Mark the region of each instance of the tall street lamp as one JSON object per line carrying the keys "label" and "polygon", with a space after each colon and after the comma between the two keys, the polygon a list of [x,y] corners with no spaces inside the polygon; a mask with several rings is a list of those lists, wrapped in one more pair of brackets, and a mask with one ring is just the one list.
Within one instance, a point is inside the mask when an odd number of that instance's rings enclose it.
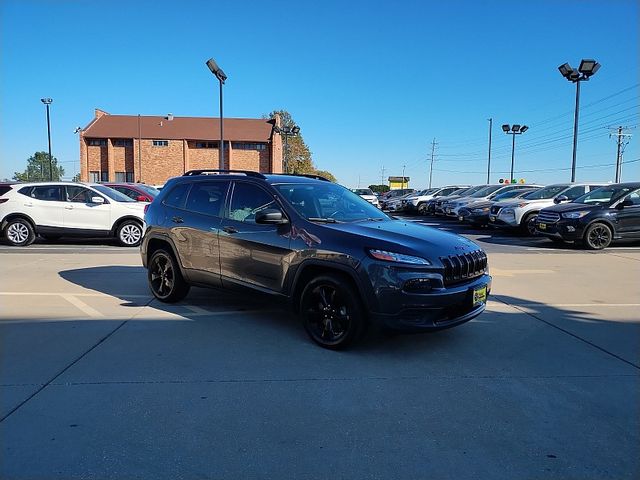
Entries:
{"label": "tall street lamp", "polygon": [[223,117],[223,85],[226,81],[227,77],[223,70],[219,67],[213,58],[211,58],[205,63],[213,74],[214,74],[219,81],[219,93],[220,115],[220,146],[219,150],[220,154],[219,159],[219,168],[220,170],[224,169],[224,140]]}
{"label": "tall street lamp", "polygon": [[597,61],[590,59],[582,59],[578,70],[573,69],[567,62],[557,68],[560,72],[567,80],[576,84],[576,95],[574,121],[573,148],[572,165],[571,182],[575,181],[577,143],[578,129],[579,102],[580,98],[580,82],[589,80],[589,78],[597,72],[601,65]]}
{"label": "tall street lamp", "polygon": [[42,98],[41,101],[46,107],[47,126],[48,138],[48,146],[49,168],[49,181],[53,181],[52,159],[51,146],[51,140],[50,117],[50,104],[54,101],[50,98]]}
{"label": "tall street lamp", "polygon": [[509,181],[513,183],[514,177],[514,167],[515,139],[516,135],[522,134],[526,132],[529,127],[525,125],[513,124],[515,125],[504,124],[501,129],[507,134],[512,134],[512,145],[511,166],[510,177]]}
{"label": "tall street lamp", "polygon": [[274,129],[275,132],[281,134],[284,138],[285,143],[284,150],[284,173],[289,173],[289,159],[288,138],[297,136],[300,132],[300,128],[295,124],[290,126],[276,127]]}

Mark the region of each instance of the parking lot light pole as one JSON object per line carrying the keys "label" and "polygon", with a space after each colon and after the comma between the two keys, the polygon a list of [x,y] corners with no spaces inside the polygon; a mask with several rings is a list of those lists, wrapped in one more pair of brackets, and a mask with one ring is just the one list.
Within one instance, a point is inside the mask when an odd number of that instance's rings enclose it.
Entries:
{"label": "parking lot light pole", "polygon": [[284,138],[284,173],[289,173],[289,157],[288,138],[297,136],[300,132],[300,127],[294,124],[290,126],[288,125],[281,127],[276,126],[274,129],[275,132],[281,134]]}
{"label": "parking lot light pole", "polygon": [[224,169],[224,139],[223,116],[223,85],[226,81],[227,77],[223,70],[219,67],[213,58],[210,58],[206,63],[211,72],[214,74],[219,81],[219,97],[220,119],[220,130],[219,161],[219,169]]}
{"label": "parking lot light pole", "polygon": [[48,148],[49,170],[49,180],[53,181],[52,159],[51,144],[51,140],[50,117],[50,105],[53,100],[47,97],[48,98],[42,98],[41,101],[46,107],[47,128],[48,138]]}
{"label": "parking lot light pole", "polygon": [[525,125],[513,124],[515,125],[504,124],[501,129],[507,134],[512,134],[512,146],[511,165],[510,176],[509,180],[511,183],[514,179],[514,171],[515,149],[515,136],[521,134],[525,133],[529,127]]}
{"label": "parking lot light pole", "polygon": [[579,112],[580,90],[580,82],[586,81],[597,72],[601,65],[596,61],[592,59],[582,59],[578,70],[573,69],[567,62],[557,68],[565,79],[576,84],[576,94],[574,120],[573,147],[571,177],[571,182],[575,182],[576,159],[577,151],[578,122]]}

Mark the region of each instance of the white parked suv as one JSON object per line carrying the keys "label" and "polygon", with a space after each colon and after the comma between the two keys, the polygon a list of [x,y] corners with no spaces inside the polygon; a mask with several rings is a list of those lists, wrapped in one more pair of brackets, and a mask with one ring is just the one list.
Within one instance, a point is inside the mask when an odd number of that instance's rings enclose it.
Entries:
{"label": "white parked suv", "polygon": [[427,212],[427,204],[429,200],[441,196],[446,196],[463,187],[469,187],[469,185],[451,185],[442,187],[429,189],[410,196],[403,203],[404,211],[411,212],[416,212],[425,215]]}
{"label": "white parked suv", "polygon": [[590,191],[606,184],[603,183],[565,183],[550,185],[530,193],[519,199],[500,202],[495,203],[491,208],[489,218],[490,225],[507,228],[520,228],[531,235],[535,235],[535,221],[541,209],[555,204],[572,201]]}
{"label": "white parked suv", "polygon": [[367,188],[365,189],[355,189],[352,191],[368,202],[377,207],[379,207],[379,202],[378,198],[371,189]]}
{"label": "white parked suv", "polygon": [[505,192],[513,190],[531,188],[531,185],[525,184],[490,184],[476,191],[470,195],[461,197],[448,201],[443,204],[443,210],[446,215],[457,218],[460,209],[472,203],[480,201],[490,201],[495,197]]}
{"label": "white parked suv", "polygon": [[31,244],[37,235],[50,239],[56,239],[63,236],[88,237],[115,237],[122,246],[136,246],[140,243],[143,232],[143,220],[145,204],[138,202],[104,185],[66,182],[39,182],[28,183],[4,184],[0,186],[0,234],[9,244],[15,246],[25,246]]}

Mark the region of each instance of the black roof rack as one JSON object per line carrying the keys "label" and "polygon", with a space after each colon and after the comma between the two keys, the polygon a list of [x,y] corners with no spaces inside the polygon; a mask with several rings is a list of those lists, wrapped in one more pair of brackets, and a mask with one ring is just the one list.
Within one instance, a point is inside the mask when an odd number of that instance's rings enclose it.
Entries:
{"label": "black roof rack", "polygon": [[264,179],[266,178],[263,174],[255,171],[237,170],[210,169],[199,169],[197,170],[190,170],[184,173],[183,176],[191,176],[207,174],[228,174],[226,173],[235,174],[243,174],[247,176]]}
{"label": "black roof rack", "polygon": [[313,174],[290,173],[289,173],[277,173],[273,175],[280,175],[297,176],[315,179],[330,182],[330,180],[325,177],[319,175]]}

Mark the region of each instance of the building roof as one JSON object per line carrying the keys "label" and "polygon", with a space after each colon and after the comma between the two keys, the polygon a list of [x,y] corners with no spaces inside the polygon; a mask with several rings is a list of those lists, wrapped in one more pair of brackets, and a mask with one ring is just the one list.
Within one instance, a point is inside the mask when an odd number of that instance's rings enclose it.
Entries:
{"label": "building roof", "polygon": [[[92,121],[83,132],[84,137],[95,138],[134,138],[180,140],[220,140],[220,127],[219,118],[197,117],[142,116],[132,115],[113,115],[105,113]],[[273,120],[261,119],[224,118],[224,140],[238,141],[269,142],[273,127]]]}

